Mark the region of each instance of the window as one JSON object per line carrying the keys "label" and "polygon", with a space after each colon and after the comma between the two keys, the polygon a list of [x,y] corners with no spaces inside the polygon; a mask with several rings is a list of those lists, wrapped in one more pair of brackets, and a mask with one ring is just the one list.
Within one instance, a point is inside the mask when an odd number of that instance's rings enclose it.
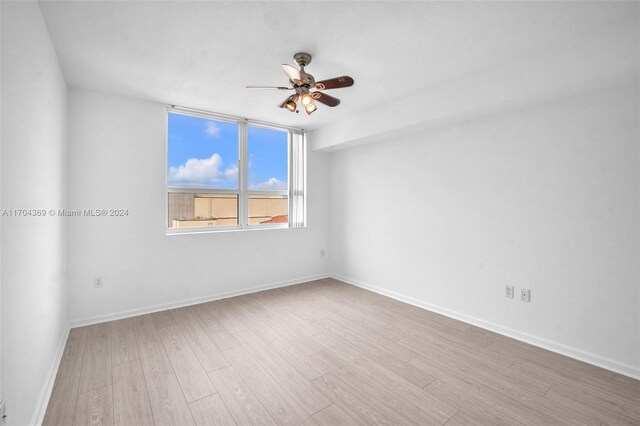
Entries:
{"label": "window", "polygon": [[238,229],[252,229],[298,227],[305,227],[305,178],[306,144],[304,134],[301,130],[213,114],[197,112],[170,107],[168,112],[167,183],[168,221],[167,225],[168,233]]}

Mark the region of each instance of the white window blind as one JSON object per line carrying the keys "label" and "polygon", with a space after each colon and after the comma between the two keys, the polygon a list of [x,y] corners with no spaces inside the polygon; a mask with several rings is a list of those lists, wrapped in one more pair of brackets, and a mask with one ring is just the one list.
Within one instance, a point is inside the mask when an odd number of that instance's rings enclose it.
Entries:
{"label": "white window blind", "polygon": [[290,187],[290,227],[295,228],[305,227],[306,223],[306,134],[302,132],[291,132],[291,140]]}

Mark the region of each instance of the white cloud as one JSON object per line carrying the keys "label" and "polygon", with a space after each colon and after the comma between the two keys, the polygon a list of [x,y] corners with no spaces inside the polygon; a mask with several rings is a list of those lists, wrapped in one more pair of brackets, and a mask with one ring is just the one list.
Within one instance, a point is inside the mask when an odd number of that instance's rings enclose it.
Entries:
{"label": "white cloud", "polygon": [[218,126],[216,122],[212,121],[207,121],[206,125],[205,126],[205,134],[210,137],[214,138],[218,138],[220,136],[220,132],[221,130]]}
{"label": "white cloud", "polygon": [[235,164],[234,165],[230,165],[227,169],[226,168],[223,174],[226,180],[234,180],[237,178],[238,172],[238,166],[239,165]]}
{"label": "white cloud", "polygon": [[222,171],[223,162],[222,158],[218,153],[214,153],[211,157],[202,159],[194,158],[189,159],[183,164],[179,166],[169,168],[168,179],[170,184],[189,184],[199,186],[209,183],[222,181],[235,180],[238,174],[237,165],[233,165]]}
{"label": "white cloud", "polygon": [[266,181],[257,184],[251,185],[250,189],[261,190],[287,190],[287,183],[281,181],[274,177],[272,177]]}

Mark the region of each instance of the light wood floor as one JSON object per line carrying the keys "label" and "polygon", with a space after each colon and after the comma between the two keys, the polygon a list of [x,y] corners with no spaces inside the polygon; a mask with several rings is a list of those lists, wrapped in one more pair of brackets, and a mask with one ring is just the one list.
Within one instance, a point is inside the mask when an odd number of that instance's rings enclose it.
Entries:
{"label": "light wood floor", "polygon": [[436,424],[459,425],[486,424],[640,424],[640,382],[446,317],[329,279],[71,330],[43,424],[48,425],[114,424],[119,425],[311,424]]}

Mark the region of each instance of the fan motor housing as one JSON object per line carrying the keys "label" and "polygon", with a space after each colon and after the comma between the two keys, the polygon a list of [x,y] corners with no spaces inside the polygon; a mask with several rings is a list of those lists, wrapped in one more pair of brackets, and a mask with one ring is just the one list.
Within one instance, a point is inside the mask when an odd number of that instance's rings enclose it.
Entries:
{"label": "fan motor housing", "polygon": [[299,66],[303,67],[307,65],[311,62],[312,58],[313,57],[309,54],[305,52],[299,52],[293,55],[294,60]]}

